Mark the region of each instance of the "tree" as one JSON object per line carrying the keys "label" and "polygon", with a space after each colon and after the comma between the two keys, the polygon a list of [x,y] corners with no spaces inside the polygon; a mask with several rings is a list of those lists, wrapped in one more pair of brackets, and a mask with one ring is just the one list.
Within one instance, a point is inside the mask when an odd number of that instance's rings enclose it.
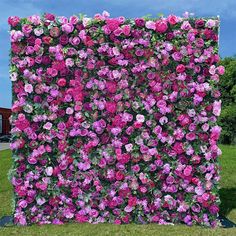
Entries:
{"label": "tree", "polygon": [[225,74],[221,76],[219,84],[219,88],[221,93],[222,106],[222,110],[221,115],[219,119],[219,124],[222,128],[221,138],[221,142],[227,144],[235,144],[236,142],[236,57],[228,57],[221,60],[220,64],[224,66],[225,68]]}

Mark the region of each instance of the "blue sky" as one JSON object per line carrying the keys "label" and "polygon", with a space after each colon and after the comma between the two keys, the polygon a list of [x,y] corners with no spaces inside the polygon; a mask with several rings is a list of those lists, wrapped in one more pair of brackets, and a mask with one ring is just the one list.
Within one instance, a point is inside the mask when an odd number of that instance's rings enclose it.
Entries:
{"label": "blue sky", "polygon": [[47,12],[62,16],[68,16],[81,13],[91,17],[96,13],[102,13],[103,10],[107,10],[114,17],[123,15],[128,18],[140,17],[149,14],[155,17],[161,12],[165,15],[174,14],[181,16],[186,11],[194,13],[196,17],[211,16],[215,16],[219,15],[221,20],[220,39],[220,55],[223,57],[236,55],[236,0],[170,0],[109,0],[0,0],[0,7],[1,11],[0,18],[0,107],[11,108],[11,83],[9,79],[9,54],[10,46],[7,19],[9,16],[16,15],[22,17],[26,17],[35,14],[40,14]]}

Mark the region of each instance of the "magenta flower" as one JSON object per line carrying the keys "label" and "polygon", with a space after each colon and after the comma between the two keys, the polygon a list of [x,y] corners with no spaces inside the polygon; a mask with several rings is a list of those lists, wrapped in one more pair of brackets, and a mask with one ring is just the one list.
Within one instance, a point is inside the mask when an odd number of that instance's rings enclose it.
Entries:
{"label": "magenta flower", "polygon": [[160,33],[163,33],[167,31],[168,27],[168,25],[166,21],[164,20],[160,20],[156,21],[156,31]]}

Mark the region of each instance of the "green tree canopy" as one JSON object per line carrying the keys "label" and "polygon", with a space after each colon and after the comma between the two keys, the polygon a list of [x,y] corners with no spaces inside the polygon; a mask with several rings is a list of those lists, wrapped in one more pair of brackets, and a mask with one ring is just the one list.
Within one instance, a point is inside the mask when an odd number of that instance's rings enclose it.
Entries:
{"label": "green tree canopy", "polygon": [[236,142],[236,57],[228,57],[221,60],[220,64],[224,66],[225,68],[225,74],[221,76],[219,86],[221,94],[222,106],[222,112],[219,120],[219,124],[222,128],[221,141],[223,143],[231,144],[235,144]]}

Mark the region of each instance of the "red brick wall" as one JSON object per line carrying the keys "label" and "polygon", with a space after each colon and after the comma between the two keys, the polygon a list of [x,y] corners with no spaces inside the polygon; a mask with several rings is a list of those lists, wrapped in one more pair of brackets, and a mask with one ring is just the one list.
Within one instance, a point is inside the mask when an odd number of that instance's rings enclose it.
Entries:
{"label": "red brick wall", "polygon": [[0,133],[0,135],[1,135],[9,134],[10,132],[10,128],[11,130],[10,125],[9,118],[11,115],[11,109],[4,108],[0,108],[0,115],[2,115],[2,133]]}

